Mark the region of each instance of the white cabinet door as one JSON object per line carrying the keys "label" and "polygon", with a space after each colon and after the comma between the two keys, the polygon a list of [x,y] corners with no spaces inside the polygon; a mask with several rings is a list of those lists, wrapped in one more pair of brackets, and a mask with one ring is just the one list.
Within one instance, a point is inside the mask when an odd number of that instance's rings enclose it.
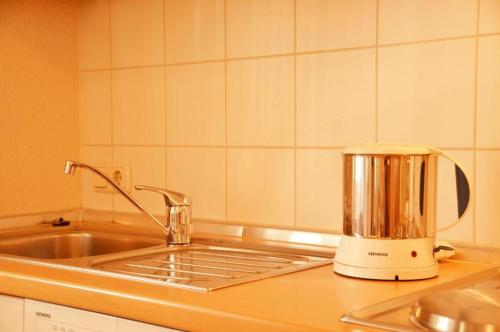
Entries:
{"label": "white cabinet door", "polygon": [[0,295],[0,331],[17,332],[23,332],[24,301],[24,299],[5,295]]}
{"label": "white cabinet door", "polygon": [[117,327],[117,317],[110,316],[73,308],[42,302],[26,299],[25,302],[25,313],[24,317],[25,327],[24,332],[111,332],[115,332]]}
{"label": "white cabinet door", "polygon": [[118,328],[117,332],[179,332],[181,331],[168,328],[147,324],[135,321],[118,318]]}

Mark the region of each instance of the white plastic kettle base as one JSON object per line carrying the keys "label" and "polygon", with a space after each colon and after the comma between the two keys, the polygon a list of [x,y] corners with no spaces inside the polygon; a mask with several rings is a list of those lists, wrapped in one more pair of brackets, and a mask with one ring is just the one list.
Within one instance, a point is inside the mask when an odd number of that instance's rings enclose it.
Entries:
{"label": "white plastic kettle base", "polygon": [[338,273],[347,276],[367,279],[384,280],[415,280],[431,278],[438,275],[438,265],[435,259],[433,250],[434,246],[434,238],[404,239],[406,240],[390,240],[359,238],[347,236],[342,236],[339,247],[336,253],[334,261],[333,270]]}

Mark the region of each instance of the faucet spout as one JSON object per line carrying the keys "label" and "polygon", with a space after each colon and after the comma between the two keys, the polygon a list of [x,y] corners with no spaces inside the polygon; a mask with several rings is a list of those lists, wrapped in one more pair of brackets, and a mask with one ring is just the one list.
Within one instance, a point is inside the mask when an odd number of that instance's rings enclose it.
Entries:
{"label": "faucet spout", "polygon": [[65,164],[64,174],[65,173],[67,175],[74,175],[76,168],[73,161],[69,160],[67,160]]}
{"label": "faucet spout", "polygon": [[89,170],[99,176],[105,180],[144,215],[151,221],[155,223],[158,227],[167,237],[167,242],[170,231],[170,226],[163,225],[163,223],[150,213],[137,201],[125,191],[117,185],[108,176],[98,169],[94,167],[84,163],[71,160],[66,160],[64,172],[67,175],[74,175],[76,168],[80,167],[80,168]]}

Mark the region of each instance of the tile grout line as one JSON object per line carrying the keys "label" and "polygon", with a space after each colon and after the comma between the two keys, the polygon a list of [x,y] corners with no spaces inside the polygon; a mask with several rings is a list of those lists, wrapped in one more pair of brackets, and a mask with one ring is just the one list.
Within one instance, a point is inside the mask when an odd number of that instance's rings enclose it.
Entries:
{"label": "tile grout line", "polygon": [[376,0],[376,12],[375,41],[376,45],[375,50],[375,101],[374,99],[375,105],[375,142],[379,142],[379,112],[378,108],[379,90],[379,84],[378,86],[379,80],[379,0]]}
{"label": "tile grout line", "polygon": [[381,44],[360,46],[352,47],[327,49],[307,51],[288,53],[281,53],[262,55],[244,57],[240,57],[217,59],[198,61],[194,61],[171,63],[160,64],[152,65],[129,66],[121,67],[112,67],[111,65],[107,68],[83,69],[79,72],[90,72],[112,70],[118,70],[135,69],[153,67],[167,67],[180,66],[221,62],[227,62],[248,60],[252,60],[290,56],[313,55],[327,53],[345,52],[363,50],[374,48],[384,48],[401,46],[423,44],[456,40],[476,38],[476,36],[483,37],[489,37],[500,36],[500,32],[492,32],[494,33],[489,33],[469,35],[423,40],[418,40],[405,42]]}
{"label": "tile grout line", "polygon": [[473,228],[472,232],[473,238],[473,243],[477,243],[477,210],[476,206],[477,202],[477,192],[476,188],[477,184],[477,126],[478,104],[478,75],[479,53],[479,47],[480,5],[481,5],[480,0],[477,0],[476,25],[475,47],[474,80],[474,93],[473,120],[473,144],[474,148],[473,163],[473,183],[472,185],[474,190],[472,211],[473,215]]}
{"label": "tile grout line", "polygon": [[[297,141],[297,57],[295,54],[293,58],[294,60],[294,89],[293,93],[294,97],[294,150],[294,209],[294,228],[297,228],[297,212],[298,208],[297,191],[298,169],[298,164]],[[297,51],[297,0],[294,0],[294,20],[293,24],[294,34],[294,55]]]}
{"label": "tile grout line", "polygon": [[483,34],[479,33],[476,35],[479,37],[496,37],[500,36],[500,32],[491,32],[489,33],[481,33]]}
{"label": "tile grout line", "polygon": [[422,40],[403,42],[361,46],[355,47],[317,50],[288,53],[283,53],[253,56],[228,58],[209,60],[185,62],[150,65],[115,67],[88,69],[83,69],[79,72],[91,72],[113,70],[120,70],[135,69],[153,67],[166,67],[186,65],[203,64],[221,62],[228,62],[248,60],[256,59],[269,58],[293,56],[309,55],[313,55],[327,53],[346,52],[350,51],[363,50],[375,48],[383,48],[430,43],[476,38],[476,36],[482,37],[499,36],[500,33],[484,33],[486,34],[463,35],[464,36],[449,37],[436,39]]}
{"label": "tile grout line", "polygon": [[224,60],[224,152],[225,150],[224,157],[225,168],[224,171],[224,199],[225,203],[224,210],[224,221],[227,222],[228,220],[228,204],[229,200],[228,195],[229,188],[228,179],[228,80],[227,47],[227,9],[227,5],[228,0],[224,0]]}
{"label": "tile grout line", "polygon": [[[90,147],[136,147],[157,147],[180,148],[199,148],[214,149],[218,148],[239,149],[285,149],[289,150],[294,148],[298,150],[334,150],[345,149],[347,146],[275,146],[243,145],[240,146],[236,145],[188,145],[170,144],[166,145],[160,144],[113,144],[99,144],[85,143],[81,146]],[[485,151],[500,152],[500,147],[485,148],[477,147],[475,150],[474,147],[454,147],[438,146],[437,148],[444,150],[459,151]]]}
{"label": "tile grout line", "polygon": [[458,40],[467,39],[471,39],[476,37],[476,33],[471,35],[465,35],[449,37],[438,38],[423,40],[419,40],[407,41],[399,42],[387,43],[379,44],[378,47],[383,48],[389,48],[401,46],[419,45],[424,44],[428,44],[440,42],[454,41]]}

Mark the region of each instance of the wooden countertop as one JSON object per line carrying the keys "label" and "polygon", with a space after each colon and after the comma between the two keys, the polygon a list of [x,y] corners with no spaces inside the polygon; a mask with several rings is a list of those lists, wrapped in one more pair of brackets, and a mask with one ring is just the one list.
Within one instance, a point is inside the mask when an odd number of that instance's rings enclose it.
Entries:
{"label": "wooden countertop", "polygon": [[18,262],[0,260],[0,292],[6,294],[69,306],[183,330],[196,331],[335,331],[354,330],[354,326],[340,323],[339,319],[342,314],[392,298],[463,277],[470,274],[488,269],[491,265],[449,260],[440,264],[440,275],[435,278],[419,281],[372,281],[343,277],[332,272],[332,265],[325,266],[218,290],[207,293],[190,291],[73,271],[56,269]]}

